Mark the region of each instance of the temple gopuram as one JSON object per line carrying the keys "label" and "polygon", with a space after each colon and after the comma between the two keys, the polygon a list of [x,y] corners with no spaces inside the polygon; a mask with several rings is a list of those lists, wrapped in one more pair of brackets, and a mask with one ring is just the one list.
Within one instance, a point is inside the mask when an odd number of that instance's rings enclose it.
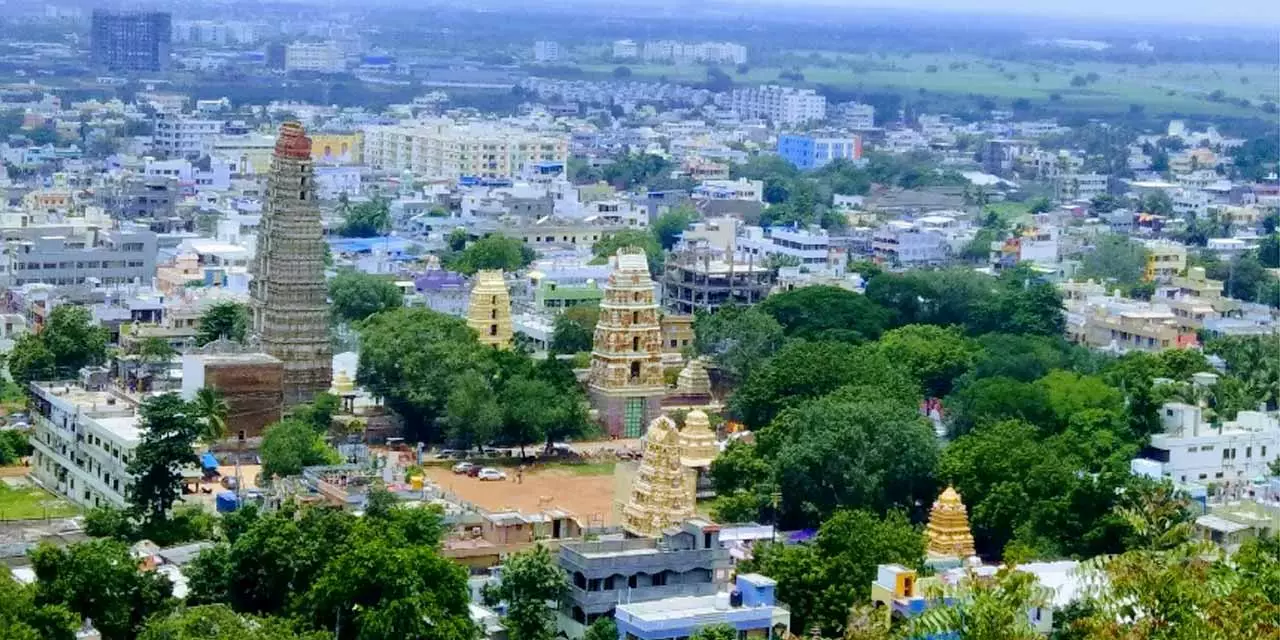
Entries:
{"label": "temple gopuram", "polygon": [[641,462],[632,482],[629,496],[621,512],[622,527],[630,536],[657,537],[666,528],[695,515],[695,473],[682,463],[683,455],[681,435],[674,421],[664,415],[652,421],[644,439]]}
{"label": "temple gopuram", "polygon": [[598,322],[595,329],[588,387],[590,400],[606,430],[612,437],[641,438],[646,424],[660,416],[662,401],[667,392],[663,376],[662,338],[659,311],[645,253],[642,249],[627,247],[618,250],[617,264],[603,290]]}
{"label": "temple gopuram", "polygon": [[511,347],[513,333],[510,296],[501,270],[481,270],[476,275],[470,295],[467,313],[467,325],[477,332],[479,343],[504,349]]}
{"label": "temple gopuram", "polygon": [[958,566],[966,559],[975,555],[974,541],[969,526],[966,508],[959,495],[953,487],[948,486],[934,503],[926,531],[927,539],[927,564],[936,568],[946,568]]}

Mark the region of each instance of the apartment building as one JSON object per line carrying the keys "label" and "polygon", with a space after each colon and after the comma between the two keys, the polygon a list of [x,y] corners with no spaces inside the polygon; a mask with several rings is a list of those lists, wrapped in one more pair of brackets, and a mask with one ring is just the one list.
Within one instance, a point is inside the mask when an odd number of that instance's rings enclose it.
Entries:
{"label": "apartment building", "polygon": [[1105,174],[1091,173],[1067,173],[1054,177],[1055,195],[1058,200],[1065,201],[1081,201],[1090,200],[1097,196],[1107,193],[1109,176]]}
{"label": "apartment building", "polygon": [[0,286],[11,287],[34,283],[57,285],[83,284],[92,281],[104,285],[119,285],[134,282],[150,282],[156,271],[157,235],[148,229],[132,226],[115,229],[101,229],[97,227],[75,227],[67,225],[40,225],[17,229],[0,229],[4,236],[6,247],[0,259]]}
{"label": "apartment building", "polygon": [[370,127],[364,133],[364,161],[375,169],[402,171],[407,170],[433,178],[458,179],[464,177],[487,179],[515,179],[526,165],[542,162],[567,162],[569,137],[558,133],[535,132],[500,123],[457,123],[450,120],[437,120],[412,124]]}
{"label": "apartment building", "polygon": [[790,227],[774,227],[767,229],[756,227],[747,227],[736,240],[737,249],[743,262],[749,256],[758,264],[767,264],[770,258],[778,258],[797,262],[800,266],[819,267],[832,267],[833,252],[830,238],[826,231],[815,226],[807,229],[801,229]]}
{"label": "apartment building", "polygon": [[1181,243],[1167,240],[1152,240],[1144,243],[1148,253],[1144,275],[1145,280],[1166,283],[1170,282],[1186,270],[1187,266],[1187,247]]}
{"label": "apartment building", "polygon": [[837,105],[835,109],[835,120],[842,126],[856,130],[869,130],[875,128],[875,109],[873,105],[852,102]]}
{"label": "apartment building", "polygon": [[345,57],[341,48],[336,42],[297,42],[287,45],[285,51],[285,70],[320,73],[340,73],[346,70]]}
{"label": "apartment building", "polygon": [[103,506],[125,508],[127,492],[132,480],[127,468],[141,437],[138,415],[134,407],[116,394],[73,382],[34,382],[30,384],[32,428],[32,475],[40,484],[78,505],[88,508]]}
{"label": "apartment building", "polygon": [[1280,420],[1261,411],[1240,411],[1234,419],[1220,422],[1207,420],[1201,407],[1182,403],[1167,403],[1160,408],[1160,415],[1163,432],[1152,436],[1150,444],[1132,466],[1136,473],[1150,469],[1175,482],[1224,483],[1248,483],[1257,477],[1268,475],[1270,463],[1280,457]]}
{"label": "apartment building", "polygon": [[559,61],[560,57],[560,48],[557,42],[553,41],[536,41],[534,45],[534,58],[535,62],[544,63],[551,63]]}
{"label": "apartment building", "polygon": [[691,192],[691,197],[696,200],[742,200],[756,202],[763,202],[763,181],[740,178],[736,180],[705,180]]}
{"label": "apartment building", "polygon": [[614,41],[612,44],[612,57],[621,60],[627,60],[634,59],[639,57],[640,49],[637,43],[634,40],[626,39]]}
{"label": "apartment building", "polygon": [[206,153],[207,145],[223,132],[223,123],[218,120],[199,119],[178,114],[161,112],[157,114],[153,136],[153,150],[158,153],[167,157],[181,157],[194,158]]}
{"label": "apartment building", "polygon": [[790,134],[778,136],[777,149],[778,155],[797,168],[803,170],[820,168],[837,159],[852,161],[860,159],[862,155],[862,144],[860,136],[841,136]]}
{"label": "apartment building", "polygon": [[939,264],[946,260],[950,251],[946,238],[943,234],[935,230],[923,228],[906,221],[892,221],[874,230],[872,237],[872,254],[874,259],[882,263],[899,266],[918,266]]}
{"label": "apartment building", "polygon": [[765,119],[780,127],[791,127],[824,120],[826,116],[826,97],[811,89],[800,89],[775,85],[764,85],[754,88],[735,89],[731,96],[731,109],[742,119]]}

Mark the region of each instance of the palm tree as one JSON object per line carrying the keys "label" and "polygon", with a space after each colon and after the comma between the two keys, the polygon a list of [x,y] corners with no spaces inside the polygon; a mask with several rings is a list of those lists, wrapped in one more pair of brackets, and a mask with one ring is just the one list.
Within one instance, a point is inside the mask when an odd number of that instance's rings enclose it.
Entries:
{"label": "palm tree", "polygon": [[228,425],[229,406],[218,390],[208,387],[202,387],[197,391],[192,403],[196,415],[202,421],[203,431],[201,435],[201,441],[206,444],[211,444],[219,441],[226,437]]}

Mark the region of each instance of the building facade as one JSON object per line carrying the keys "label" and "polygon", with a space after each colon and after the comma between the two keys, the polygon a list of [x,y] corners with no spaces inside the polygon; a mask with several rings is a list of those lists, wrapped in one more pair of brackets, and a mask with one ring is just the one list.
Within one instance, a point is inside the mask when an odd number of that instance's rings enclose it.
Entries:
{"label": "building facade", "polygon": [[836,137],[799,134],[787,134],[778,136],[777,151],[778,155],[797,168],[803,170],[820,168],[837,159],[852,161],[860,159],[862,155],[862,145],[860,136]]}
{"label": "building facade", "polygon": [[568,162],[568,136],[556,133],[534,132],[508,125],[493,123],[458,124],[447,119],[408,125],[374,126],[365,130],[364,145],[364,162],[374,168],[398,171],[408,170],[431,178],[459,179],[465,176],[486,179],[513,179],[519,176],[525,166],[542,162]]}
{"label": "building facade", "polygon": [[329,310],[324,272],[324,241],[313,176],[310,141],[300,123],[288,122],[281,126],[268,182],[268,196],[257,243],[250,290],[254,333],[259,336],[264,351],[283,362],[285,406],[291,406],[312,401],[317,393],[328,391],[332,381],[332,349],[329,334]]}
{"label": "building facade", "polygon": [[168,68],[172,35],[171,14],[164,12],[135,12],[125,13],[102,10],[95,10],[92,15],[90,38],[90,50],[92,63],[113,72],[161,72]]}
{"label": "building facade", "polygon": [[175,113],[157,113],[153,135],[153,150],[167,157],[180,157],[193,158],[208,153],[210,143],[223,133],[223,123],[217,120],[201,119]]}
{"label": "building facade", "polygon": [[148,229],[130,226],[118,229],[55,227],[30,227],[24,230],[5,231],[6,249],[0,257],[0,286],[8,287],[36,283],[56,285],[72,285],[93,282],[104,285],[122,285],[132,283],[149,283],[156,273],[157,235]]}
{"label": "building facade", "polygon": [[345,57],[341,48],[336,42],[296,42],[286,46],[285,53],[285,70],[321,73],[340,73],[346,70]]}
{"label": "building facade", "polygon": [[83,507],[90,508],[104,506],[123,508],[127,505],[126,495],[133,480],[127,467],[139,442],[138,416],[133,406],[108,391],[94,390],[73,382],[34,382],[29,385],[31,396],[32,435],[30,439],[34,452],[32,458],[32,475],[44,487]]}
{"label": "building facade", "polygon": [[774,85],[764,85],[754,88],[734,89],[731,98],[731,109],[741,118],[770,120],[775,126],[786,127],[821,121],[826,118],[826,98],[812,89],[799,89]]}
{"label": "building facade", "polygon": [[787,637],[790,620],[790,611],[776,604],[776,581],[759,574],[749,573],[736,576],[734,587],[736,594],[720,593],[709,596],[691,596],[670,598],[657,601],[621,604],[616,608],[615,619],[620,640],[661,640],[690,637],[699,630],[714,625],[728,625],[736,631],[738,640],[764,640]]}
{"label": "building facade", "polygon": [[[1143,451],[1141,460],[1135,462],[1134,470],[1151,467],[1162,477],[1177,483],[1225,484],[1246,485],[1256,477],[1268,475],[1271,462],[1280,458],[1280,420],[1261,411],[1240,411],[1234,420],[1209,422],[1200,406],[1181,403],[1167,403],[1159,409],[1163,432],[1152,436],[1150,445]],[[1146,460],[1146,465],[1135,464]]]}

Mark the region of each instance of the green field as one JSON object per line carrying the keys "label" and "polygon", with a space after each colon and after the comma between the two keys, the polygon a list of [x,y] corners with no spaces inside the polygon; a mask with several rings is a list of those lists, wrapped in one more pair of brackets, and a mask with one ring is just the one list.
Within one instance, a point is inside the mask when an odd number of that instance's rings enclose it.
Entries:
{"label": "green field", "polygon": [[0,481],[0,521],[65,517],[73,516],[79,513],[79,509],[70,503],[38,487],[32,486],[21,488],[12,488]]}
{"label": "green field", "polygon": [[[1131,103],[1142,105],[1149,114],[1177,113],[1235,117],[1275,117],[1262,111],[1261,103],[1280,101],[1280,73],[1274,65],[1188,64],[1165,64],[1144,66],[1098,63],[1009,62],[963,55],[876,56],[815,53],[792,57],[808,85],[823,84],[850,90],[916,92],[923,90],[942,94],[961,95],[974,94],[1007,100],[1026,98],[1035,103],[1048,103],[1052,94],[1059,94],[1058,108],[1096,112],[1125,112]],[[706,79],[705,66],[628,65],[634,78],[693,82]],[[779,73],[790,66],[751,67],[742,75],[729,66],[724,68],[736,84],[779,82]],[[582,65],[585,72],[597,76],[610,75],[617,64]],[[1096,73],[1098,79],[1083,86],[1072,86],[1072,78]],[[1222,101],[1211,101],[1208,96],[1216,90],[1224,94]],[[1228,101],[1247,98],[1252,105],[1245,107]]]}

